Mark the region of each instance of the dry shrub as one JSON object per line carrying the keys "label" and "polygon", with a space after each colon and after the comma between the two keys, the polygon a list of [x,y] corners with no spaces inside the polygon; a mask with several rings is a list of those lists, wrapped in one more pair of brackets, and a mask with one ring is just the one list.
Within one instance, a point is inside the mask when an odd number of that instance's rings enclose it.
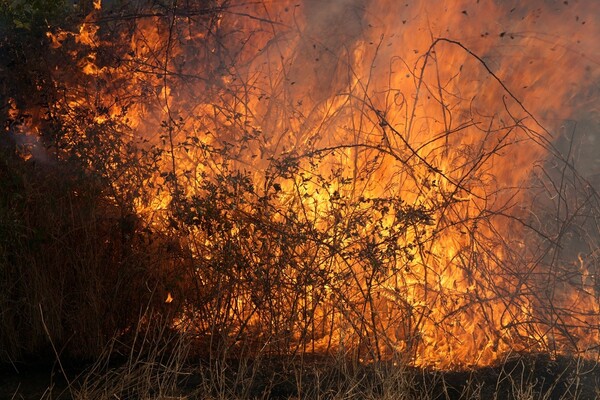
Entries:
{"label": "dry shrub", "polygon": [[[437,38],[416,64],[405,71],[416,87],[402,91],[388,86],[380,94],[395,101],[378,107],[378,94],[356,84],[349,95],[335,83],[330,98],[347,99],[331,114],[326,103],[302,106],[304,91],[267,85],[245,69],[257,55],[246,58],[244,36],[265,34],[265,48],[286,43],[266,34],[280,25],[264,20],[260,26],[220,9],[180,7],[157,7],[147,14],[92,15],[82,33],[56,30],[48,70],[37,86],[47,87],[46,115],[39,128],[57,163],[41,169],[16,158],[5,165],[8,186],[3,214],[9,240],[3,243],[3,276],[7,345],[12,360],[20,351],[35,352],[50,338],[76,356],[92,355],[114,335],[134,340],[139,310],[150,304],[171,314],[173,325],[186,320],[185,328],[203,338],[208,358],[224,359],[241,350],[271,356],[337,352],[356,361],[380,361],[395,355],[418,364],[422,351],[453,356],[468,342],[474,350],[457,364],[488,362],[514,347],[530,351],[597,353],[597,301],[597,224],[600,207],[597,194],[571,166],[571,154],[562,155],[548,140],[546,131],[482,60],[461,43]],[[415,121],[415,114],[440,85],[434,74],[446,62],[434,56],[438,50],[454,51],[465,59],[459,70],[445,73],[480,81],[480,92],[489,92],[489,103],[452,88],[458,103],[451,107],[443,102],[417,120],[458,118],[452,130],[447,124],[434,135]],[[550,174],[541,160],[533,174],[513,183],[511,161],[500,174],[493,170],[510,155],[530,156],[548,154],[557,169]],[[581,270],[573,270],[564,232],[583,233]],[[353,76],[354,67],[339,53],[335,69]],[[383,64],[376,51],[365,58],[367,68]],[[302,61],[302,44],[288,57]],[[295,99],[287,105],[278,100],[279,92]],[[297,118],[298,127],[281,122]],[[169,292],[175,301],[162,305]]]}
{"label": "dry shrub", "polygon": [[67,165],[41,165],[34,162],[27,162],[4,150],[0,170],[1,189],[0,210],[0,314],[2,326],[0,337],[1,361],[17,361],[28,355],[40,355],[49,351],[50,339],[65,357],[87,358],[97,356],[111,338],[126,334],[138,325],[139,312],[151,303],[169,313],[164,302],[166,295],[164,266],[174,257],[166,251],[159,237],[148,231],[142,232],[137,225],[138,221],[128,211],[109,201],[102,193],[102,187]]}

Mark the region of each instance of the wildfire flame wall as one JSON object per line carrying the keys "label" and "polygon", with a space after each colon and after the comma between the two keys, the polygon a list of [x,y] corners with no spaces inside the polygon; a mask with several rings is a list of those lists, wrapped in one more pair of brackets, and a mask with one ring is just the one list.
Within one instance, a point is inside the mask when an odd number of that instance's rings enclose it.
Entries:
{"label": "wildfire flame wall", "polygon": [[[276,353],[337,352],[366,360],[400,357],[415,365],[439,367],[487,365],[515,351],[562,353],[597,357],[600,338],[600,296],[597,186],[589,183],[598,166],[583,166],[564,143],[574,118],[598,127],[599,37],[597,4],[591,1],[455,1],[305,0],[246,2],[238,1],[172,2],[167,6],[140,4],[137,10],[98,5],[77,31],[51,31],[47,36],[63,61],[53,73],[58,98],[49,111],[64,127],[54,150],[58,158],[76,157],[110,184],[113,202],[130,201],[148,229],[174,231],[193,261],[183,280],[170,286],[168,298],[180,307],[174,325],[235,345],[254,345]],[[42,129],[33,117],[30,130]]]}

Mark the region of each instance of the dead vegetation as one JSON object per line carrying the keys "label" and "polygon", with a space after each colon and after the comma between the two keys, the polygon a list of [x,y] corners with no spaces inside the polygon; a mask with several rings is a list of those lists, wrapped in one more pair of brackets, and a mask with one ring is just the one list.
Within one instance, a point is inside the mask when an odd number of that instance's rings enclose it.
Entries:
{"label": "dead vegetation", "polygon": [[[436,39],[412,64],[398,56],[388,68],[378,67],[387,50],[375,42],[365,51],[354,32],[345,32],[345,49],[331,50],[313,37],[294,43],[297,28],[268,18],[255,18],[235,7],[143,5],[139,2],[116,10],[95,10],[86,2],[87,17],[72,15],[63,26],[51,26],[48,36],[18,26],[19,10],[3,8],[8,30],[0,50],[14,61],[2,64],[0,196],[0,361],[19,371],[31,358],[54,360],[62,388],[44,393],[43,398],[104,399],[387,398],[476,399],[590,399],[598,396],[600,203],[597,190],[576,167],[576,135],[557,141],[480,56],[458,40]],[[333,64],[314,67],[316,82],[304,75],[307,52]],[[444,70],[444,53],[462,59],[460,68]],[[406,74],[409,86],[377,86],[395,79]],[[73,374],[68,365],[85,361],[85,372]],[[461,79],[481,84],[473,95]],[[312,24],[306,31],[317,36],[321,28]],[[368,17],[352,15],[352,27]],[[47,52],[41,60],[38,45]]]}

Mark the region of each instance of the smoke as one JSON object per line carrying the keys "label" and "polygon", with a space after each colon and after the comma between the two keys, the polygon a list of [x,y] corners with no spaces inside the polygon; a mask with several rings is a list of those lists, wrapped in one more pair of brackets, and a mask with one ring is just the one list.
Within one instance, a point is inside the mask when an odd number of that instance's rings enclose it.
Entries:
{"label": "smoke", "polygon": [[43,165],[48,165],[54,162],[50,157],[46,148],[38,136],[31,132],[26,128],[17,130],[11,129],[8,133],[6,141],[11,146],[25,159],[31,159]]}
{"label": "smoke", "polygon": [[36,128],[32,128],[33,123],[31,115],[26,114],[22,115],[18,108],[14,99],[9,98],[8,103],[6,129],[5,134],[0,135],[0,147],[5,149],[12,153],[15,152],[20,155],[23,159],[27,160],[31,159],[43,165],[50,164],[54,162],[51,158],[42,140],[36,133]]}
{"label": "smoke", "polygon": [[350,79],[347,68],[353,49],[357,41],[363,37],[366,24],[365,13],[371,2],[359,0],[338,0],[327,2],[316,0],[303,0],[303,10],[306,25],[300,33],[301,37],[290,76],[293,81],[304,88],[303,93],[295,93],[295,96],[308,98],[317,103],[346,89]]}

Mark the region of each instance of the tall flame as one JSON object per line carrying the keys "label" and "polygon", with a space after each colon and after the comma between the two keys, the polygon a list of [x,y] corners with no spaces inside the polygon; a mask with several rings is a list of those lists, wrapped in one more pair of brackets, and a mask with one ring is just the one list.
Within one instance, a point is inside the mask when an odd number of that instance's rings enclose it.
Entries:
{"label": "tall flame", "polygon": [[[597,27],[589,16],[598,12],[592,2],[506,2],[438,1],[401,2],[390,0],[225,2],[210,9],[179,9],[175,7],[133,18],[103,19],[99,3],[78,32],[50,32],[55,47],[72,57],[72,64],[56,71],[55,80],[67,86],[61,110],[65,119],[84,122],[65,136],[65,149],[77,145],[80,135],[115,135],[127,156],[155,157],[163,173],[143,177],[148,193],[134,195],[138,213],[154,224],[164,224],[167,207],[180,198],[194,199],[206,191],[205,181],[229,174],[245,192],[229,199],[233,219],[251,221],[256,212],[244,196],[267,199],[280,207],[265,210],[274,226],[309,226],[292,252],[304,255],[300,262],[320,266],[318,280],[288,269],[277,275],[296,290],[269,301],[238,288],[235,309],[226,320],[257,327],[266,320],[259,305],[271,301],[297,315],[289,329],[312,333],[308,337],[292,333],[292,343],[311,342],[305,349],[328,351],[350,347],[376,358],[403,354],[414,364],[440,367],[490,364],[513,350],[598,354],[600,293],[586,260],[567,266],[557,265],[555,240],[541,213],[557,193],[548,195],[548,156],[561,160],[555,140],[560,122],[591,106],[595,94],[585,90],[599,82]],[[210,261],[214,236],[191,228],[189,242],[198,244],[193,257]],[[292,255],[261,248],[257,241],[251,253],[258,266]],[[244,244],[251,222],[228,228],[227,238]],[[113,184],[126,192],[126,179],[113,171]],[[208,271],[196,271],[198,281],[209,281]],[[104,160],[107,175],[117,159]],[[570,270],[573,277],[553,281]],[[90,131],[88,126],[101,126],[101,133]]]}

